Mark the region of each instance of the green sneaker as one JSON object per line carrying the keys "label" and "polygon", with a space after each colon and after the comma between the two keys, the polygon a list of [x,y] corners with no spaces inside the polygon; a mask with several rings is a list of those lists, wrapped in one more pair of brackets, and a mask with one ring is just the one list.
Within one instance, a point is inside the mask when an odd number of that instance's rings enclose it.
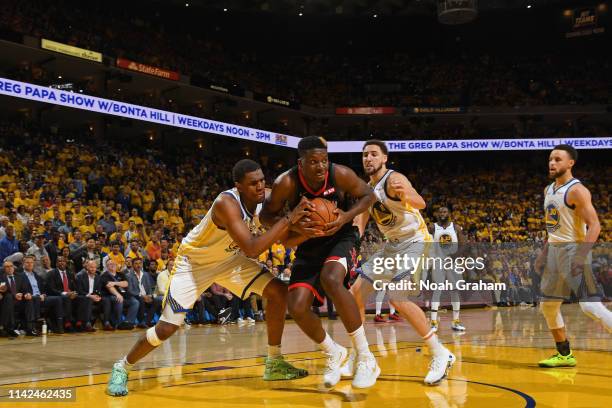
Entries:
{"label": "green sneaker", "polygon": [[107,383],[106,394],[113,396],[124,396],[128,394],[127,385],[128,373],[122,365],[118,362],[114,364],[108,384]]}
{"label": "green sneaker", "polygon": [[285,361],[283,357],[279,356],[280,357],[272,358],[266,357],[265,362],[265,369],[263,378],[265,381],[290,380],[306,377],[308,374],[307,370],[297,368]]}
{"label": "green sneaker", "polygon": [[545,360],[542,360],[537,364],[541,367],[551,368],[556,367],[572,367],[576,366],[577,361],[571,352],[568,356],[563,356],[559,353],[558,353]]}

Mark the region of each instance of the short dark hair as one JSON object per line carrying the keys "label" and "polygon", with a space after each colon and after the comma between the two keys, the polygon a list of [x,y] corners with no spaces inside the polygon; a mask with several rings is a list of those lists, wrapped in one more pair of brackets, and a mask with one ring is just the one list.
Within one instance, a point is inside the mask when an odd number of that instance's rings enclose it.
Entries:
{"label": "short dark hair", "polygon": [[244,178],[245,174],[261,169],[261,166],[256,162],[252,160],[248,159],[242,159],[235,164],[232,171],[233,181],[236,182],[241,182]]}
{"label": "short dark hair", "polygon": [[298,153],[301,158],[307,153],[305,152],[315,149],[323,149],[327,150],[327,141],[323,137],[317,136],[308,136],[301,139],[298,144]]}
{"label": "short dark hair", "polygon": [[577,162],[578,156],[578,152],[573,146],[566,144],[559,144],[552,149],[555,150],[561,150],[565,151],[569,154],[570,158],[576,162]]}
{"label": "short dark hair", "polygon": [[378,146],[381,150],[383,154],[388,155],[388,149],[386,145],[383,141],[376,139],[370,139],[365,142],[363,146],[362,151],[367,147],[367,146],[372,145]]}

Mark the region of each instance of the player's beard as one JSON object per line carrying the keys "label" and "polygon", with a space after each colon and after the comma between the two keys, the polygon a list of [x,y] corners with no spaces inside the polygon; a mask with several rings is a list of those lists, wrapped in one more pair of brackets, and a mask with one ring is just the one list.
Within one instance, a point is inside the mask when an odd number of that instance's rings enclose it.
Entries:
{"label": "player's beard", "polygon": [[556,179],[562,177],[566,173],[567,169],[563,169],[561,170],[557,170],[555,173],[551,174],[549,172],[549,178],[552,179]]}
{"label": "player's beard", "polygon": [[375,167],[372,171],[368,172],[366,169],[366,175],[371,176],[375,174],[382,168],[383,164],[382,163],[377,167]]}

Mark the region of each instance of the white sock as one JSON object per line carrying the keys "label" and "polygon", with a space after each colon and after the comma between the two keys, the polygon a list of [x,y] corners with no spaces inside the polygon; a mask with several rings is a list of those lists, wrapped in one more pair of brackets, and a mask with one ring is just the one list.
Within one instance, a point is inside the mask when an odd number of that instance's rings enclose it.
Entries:
{"label": "white sock", "polygon": [[444,352],[445,349],[440,342],[436,334],[435,334],[432,329],[426,336],[422,337],[429,348],[432,354],[436,356],[439,355]]}
{"label": "white sock", "polygon": [[376,294],[375,300],[376,310],[376,315],[380,315],[382,312],[382,304],[385,297],[386,292],[384,291],[378,291]]}
{"label": "white sock", "polygon": [[451,302],[453,311],[453,320],[458,320],[460,315],[460,302]]}
{"label": "white sock", "polygon": [[432,301],[431,304],[431,320],[437,320],[438,309],[439,307],[440,302]]}
{"label": "white sock", "polygon": [[392,304],[389,304],[390,314],[392,315],[396,313],[396,309],[394,308]]}
{"label": "white sock", "polygon": [[133,368],[134,364],[132,364],[128,363],[127,359],[127,355],[122,358],[122,359],[118,361],[123,367],[124,369],[128,371]]}
{"label": "white sock", "polygon": [[365,331],[362,324],[358,329],[351,333],[349,333],[355,350],[358,355],[370,354],[368,342],[365,333]]}
{"label": "white sock", "polygon": [[332,353],[336,350],[338,346],[334,341],[329,335],[330,334],[326,333],[325,338],[322,342],[318,344],[319,348],[323,351],[328,354]]}
{"label": "white sock", "polygon": [[267,354],[268,358],[277,358],[281,356],[281,345],[268,345],[267,348]]}

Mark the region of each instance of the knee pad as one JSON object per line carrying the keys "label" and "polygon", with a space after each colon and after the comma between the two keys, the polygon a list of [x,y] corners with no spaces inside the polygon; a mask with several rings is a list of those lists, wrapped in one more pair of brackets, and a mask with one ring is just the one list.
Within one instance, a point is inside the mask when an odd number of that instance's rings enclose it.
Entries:
{"label": "knee pad", "polygon": [[154,347],[156,347],[162,344],[162,340],[160,340],[156,333],[155,326],[154,326],[147,329],[146,334],[146,339],[149,344]]}
{"label": "knee pad", "polygon": [[559,329],[564,327],[564,322],[562,316],[560,312],[561,302],[553,302],[545,301],[540,303],[540,308],[546,321],[549,329]]}

